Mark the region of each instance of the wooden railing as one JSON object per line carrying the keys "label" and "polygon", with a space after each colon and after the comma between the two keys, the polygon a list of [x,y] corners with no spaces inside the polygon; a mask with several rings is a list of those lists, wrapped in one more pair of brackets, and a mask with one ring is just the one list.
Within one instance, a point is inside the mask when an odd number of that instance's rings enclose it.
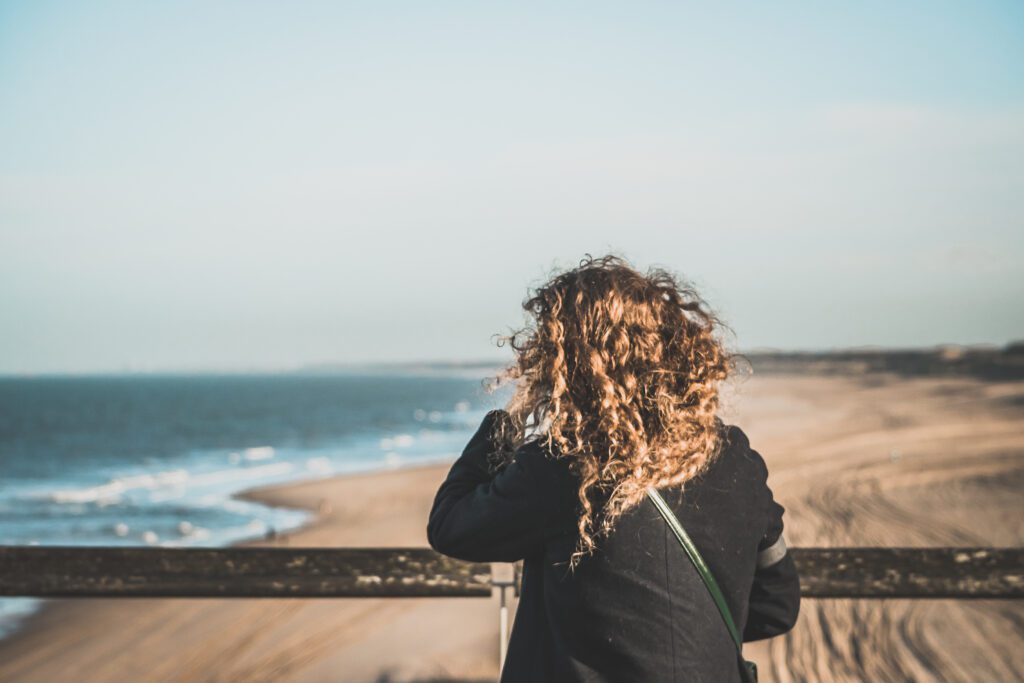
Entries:
{"label": "wooden railing", "polygon": [[[0,596],[72,597],[255,598],[432,597],[487,597],[495,585],[490,564],[456,561],[424,548],[184,548],[48,546],[0,546]],[[1024,548],[793,548],[789,550],[799,570],[802,595],[809,598],[893,598],[1024,599]]]}

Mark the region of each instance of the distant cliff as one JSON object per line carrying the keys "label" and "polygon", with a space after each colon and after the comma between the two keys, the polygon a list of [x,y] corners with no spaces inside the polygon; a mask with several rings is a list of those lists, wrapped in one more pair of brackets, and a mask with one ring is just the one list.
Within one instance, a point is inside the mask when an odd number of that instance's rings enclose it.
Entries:
{"label": "distant cliff", "polygon": [[980,346],[943,346],[920,349],[861,348],[816,352],[774,351],[756,350],[741,354],[749,362],[756,374],[862,374],[878,372],[889,372],[906,376],[971,376],[992,380],[1005,380],[1024,379],[1024,341],[1015,341],[1004,347]]}
{"label": "distant cliff", "polygon": [[[947,345],[928,348],[884,348],[868,347],[819,351],[789,351],[757,349],[741,353],[738,363],[742,365],[745,357],[756,374],[860,374],[888,372],[906,376],[971,376],[992,380],[1007,380],[1024,379],[1024,341],[1016,341],[1004,347]],[[501,361],[481,359],[462,361],[447,360],[340,364],[325,364],[300,368],[297,372],[307,374],[393,374],[405,375],[481,377],[493,375],[501,368]]]}

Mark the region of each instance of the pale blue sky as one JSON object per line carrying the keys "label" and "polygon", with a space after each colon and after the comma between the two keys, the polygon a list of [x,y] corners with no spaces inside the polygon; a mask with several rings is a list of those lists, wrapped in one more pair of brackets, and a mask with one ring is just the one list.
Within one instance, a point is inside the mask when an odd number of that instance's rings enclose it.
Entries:
{"label": "pale blue sky", "polygon": [[489,336],[522,323],[521,300],[549,270],[613,249],[642,267],[661,264],[693,280],[735,330],[742,349],[1005,342],[1024,333],[1024,2],[820,3],[432,3],[0,2],[0,372],[279,368],[320,362],[506,357]]}

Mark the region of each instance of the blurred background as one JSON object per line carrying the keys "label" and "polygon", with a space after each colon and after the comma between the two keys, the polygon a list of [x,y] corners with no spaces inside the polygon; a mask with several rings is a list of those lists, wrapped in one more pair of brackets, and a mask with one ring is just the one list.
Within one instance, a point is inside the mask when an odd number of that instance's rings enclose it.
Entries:
{"label": "blurred background", "polygon": [[[805,3],[450,3],[20,2],[0,0],[0,544],[166,545],[423,545],[424,506],[484,413],[507,397],[481,383],[512,356],[494,340],[525,323],[521,305],[529,289],[589,254],[620,253],[640,268],[664,267],[692,283],[729,325],[725,342],[752,361],[724,391],[723,413],[745,429],[769,463],[777,496],[788,507],[790,545],[1021,545],[1024,387],[1024,202],[1024,6],[1017,2]],[[0,600],[0,678],[10,680],[187,680],[495,680],[497,673],[493,604],[395,601],[364,615],[360,606],[310,601],[247,603],[152,601],[145,611],[118,602]],[[1023,680],[1021,609],[1010,604],[809,602],[797,630],[757,651],[766,680]],[[480,623],[464,640],[439,642],[439,624]],[[956,632],[978,634],[971,657],[949,655]],[[377,528],[359,518],[354,508],[376,509]],[[374,508],[381,490],[402,506]]]}

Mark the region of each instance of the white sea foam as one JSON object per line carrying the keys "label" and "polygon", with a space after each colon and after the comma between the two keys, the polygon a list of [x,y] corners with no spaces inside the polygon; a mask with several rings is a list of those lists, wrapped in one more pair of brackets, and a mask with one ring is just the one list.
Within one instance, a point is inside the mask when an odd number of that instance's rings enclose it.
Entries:
{"label": "white sea foam", "polygon": [[409,434],[400,434],[393,437],[385,437],[379,440],[380,448],[387,451],[397,448],[402,448],[411,446],[415,442],[415,438]]}
{"label": "white sea foam", "polygon": [[41,601],[34,598],[5,598],[0,600],[0,638],[16,631],[21,622],[36,610]]}
{"label": "white sea foam", "polygon": [[118,477],[100,485],[75,489],[64,489],[51,492],[46,496],[54,502],[74,506],[89,503],[105,506],[122,502],[125,496],[134,492],[149,491],[148,500],[154,503],[183,497],[188,489],[262,478],[271,478],[288,474],[294,470],[295,464],[287,462],[278,462],[242,468],[236,468],[193,474],[184,469],[179,469],[151,474],[144,474]]}
{"label": "white sea foam", "polygon": [[259,461],[271,459],[275,456],[275,449],[270,446],[263,446],[259,447],[245,448],[241,455],[248,461]]}
{"label": "white sea foam", "polygon": [[115,478],[102,485],[77,489],[68,489],[55,491],[50,494],[50,499],[55,502],[73,504],[107,502],[118,502],[125,493],[133,490],[146,489],[154,489],[159,487],[182,484],[189,479],[189,471],[182,469],[178,469],[152,474],[141,474]]}
{"label": "white sea foam", "polygon": [[187,495],[188,491],[187,487],[180,485],[169,489],[151,491],[148,495],[148,501],[151,503],[159,503],[183,498]]}
{"label": "white sea foam", "polygon": [[332,472],[334,468],[329,458],[321,456],[307,459],[305,464],[308,471],[325,474]]}
{"label": "white sea foam", "polygon": [[206,486],[223,483],[277,476],[290,473],[294,468],[294,464],[289,462],[278,462],[262,465],[224,470],[217,470],[195,475],[190,480],[191,485]]}

